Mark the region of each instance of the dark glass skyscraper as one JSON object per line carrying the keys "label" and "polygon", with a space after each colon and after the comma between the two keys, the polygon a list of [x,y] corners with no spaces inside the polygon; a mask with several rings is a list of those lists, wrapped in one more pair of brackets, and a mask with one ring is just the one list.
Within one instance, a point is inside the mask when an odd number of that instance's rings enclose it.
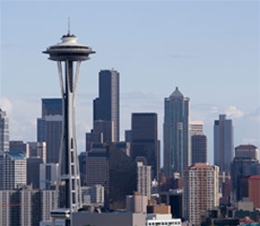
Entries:
{"label": "dark glass skyscraper", "polygon": [[62,99],[60,98],[46,98],[42,99],[42,117],[37,119],[37,142],[46,142],[47,147],[46,148],[46,153],[47,163],[58,163],[59,159],[59,153],[61,140],[62,124]]}
{"label": "dark glass skyscraper", "polygon": [[166,177],[172,177],[175,172],[180,173],[181,177],[184,175],[184,170],[190,165],[191,161],[190,145],[189,126],[189,98],[184,97],[177,86],[175,90],[168,98],[165,98],[165,104],[164,127],[164,165],[165,173]]}
{"label": "dark glass skyscraper", "polygon": [[231,169],[231,163],[233,159],[234,155],[234,148],[233,133],[233,129],[232,120],[230,119],[226,119],[226,115],[219,115],[219,120],[215,120],[214,123],[214,165],[220,166],[219,167],[219,172],[221,175],[225,172],[225,175],[230,175]]}
{"label": "dark glass skyscraper", "polygon": [[191,153],[192,159],[191,163],[193,164],[198,163],[204,163],[208,162],[207,153],[207,139],[206,135],[200,134],[196,134],[192,136],[191,137]]}
{"label": "dark glass skyscraper", "polygon": [[135,160],[136,158],[143,159],[144,156],[146,160],[145,164],[151,166],[152,170],[152,178],[156,178],[158,180],[159,167],[160,161],[159,162],[160,157],[159,148],[158,134],[157,123],[157,113],[132,113],[131,144],[131,157]]}
{"label": "dark glass skyscraper", "polygon": [[62,99],[60,98],[43,98],[42,101],[42,117],[46,116],[47,115],[62,115]]}
{"label": "dark glass skyscraper", "polygon": [[99,97],[93,100],[94,108],[94,113],[93,118],[94,122],[98,120],[108,121],[112,121],[113,127],[112,132],[113,130],[114,136],[114,142],[118,142],[120,138],[118,137],[120,136],[119,129],[120,124],[119,97],[119,74],[117,71],[113,70],[101,70],[99,73]]}

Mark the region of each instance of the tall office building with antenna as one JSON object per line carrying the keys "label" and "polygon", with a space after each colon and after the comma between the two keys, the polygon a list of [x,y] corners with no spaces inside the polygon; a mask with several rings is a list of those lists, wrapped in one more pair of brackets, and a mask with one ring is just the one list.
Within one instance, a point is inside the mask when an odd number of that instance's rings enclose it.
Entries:
{"label": "tall office building with antenna", "polygon": [[[69,25],[68,33],[61,38],[62,42],[47,48],[43,53],[49,54],[49,59],[57,62],[61,91],[63,106],[63,120],[61,144],[59,158],[59,177],[56,188],[58,205],[57,211],[53,211],[53,217],[66,219],[66,226],[71,225],[70,220],[70,214],[77,211],[81,206],[80,176],[79,171],[76,136],[75,107],[75,98],[79,75],[81,61],[89,60],[89,55],[95,53],[90,47],[77,43],[77,39],[76,36],[70,33],[70,27]],[[62,183],[64,187],[65,193],[65,198],[61,199],[59,196],[59,187]],[[74,66],[76,69],[74,72]],[[61,200],[65,200],[62,203]]]}

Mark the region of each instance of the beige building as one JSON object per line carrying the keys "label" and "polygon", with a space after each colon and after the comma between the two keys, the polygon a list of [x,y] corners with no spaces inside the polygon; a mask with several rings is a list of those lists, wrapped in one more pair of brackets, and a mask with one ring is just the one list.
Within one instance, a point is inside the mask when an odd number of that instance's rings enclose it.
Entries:
{"label": "beige building", "polygon": [[203,121],[190,121],[189,125],[190,129],[190,136],[197,135],[203,135]]}
{"label": "beige building", "polygon": [[166,203],[162,203],[159,205],[157,205],[155,200],[149,200],[149,202],[147,208],[147,213],[156,214],[171,214],[171,206],[164,204]]}
{"label": "beige building", "polygon": [[136,191],[134,195],[132,195],[126,196],[126,211],[131,212],[140,213],[146,213],[146,210],[148,201],[147,196],[143,196],[141,195],[137,192]]}
{"label": "beige building", "polygon": [[219,202],[218,195],[218,181],[219,167],[212,165],[207,164],[209,163],[197,163],[192,165],[185,171],[184,178],[184,218],[194,225],[200,225],[201,221],[201,216],[209,210],[216,206],[218,206]]}

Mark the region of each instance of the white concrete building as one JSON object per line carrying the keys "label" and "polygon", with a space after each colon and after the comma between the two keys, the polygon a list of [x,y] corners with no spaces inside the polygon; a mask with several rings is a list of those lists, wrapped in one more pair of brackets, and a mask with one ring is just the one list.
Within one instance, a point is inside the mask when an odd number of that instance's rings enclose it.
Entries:
{"label": "white concrete building", "polygon": [[141,162],[137,162],[137,172],[138,170],[137,177],[138,182],[137,185],[137,190],[141,196],[147,196],[148,200],[151,198],[151,166],[142,165],[144,164]]}
{"label": "white concrete building", "polygon": [[181,226],[181,219],[172,219],[172,218],[171,214],[147,214],[146,221],[146,226],[175,226],[179,225]]}

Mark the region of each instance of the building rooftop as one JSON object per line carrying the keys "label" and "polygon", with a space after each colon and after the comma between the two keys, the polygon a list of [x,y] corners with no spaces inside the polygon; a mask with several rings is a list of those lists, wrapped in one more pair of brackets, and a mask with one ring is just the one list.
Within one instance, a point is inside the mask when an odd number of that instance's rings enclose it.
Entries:
{"label": "building rooftop", "polygon": [[25,157],[25,152],[21,151],[8,151],[4,153],[9,156],[10,156],[12,160],[21,160],[25,159],[26,155]]}
{"label": "building rooftop", "polygon": [[171,99],[176,98],[183,98],[184,97],[182,93],[181,93],[178,88],[177,86],[175,90],[170,96],[170,98],[173,98]]}
{"label": "building rooftop", "polygon": [[208,163],[196,163],[192,165],[188,168],[211,168],[211,165]]}
{"label": "building rooftop", "polygon": [[251,177],[250,175],[249,180],[260,180],[260,175],[254,175],[252,176]]}
{"label": "building rooftop", "polygon": [[234,148],[237,149],[256,149],[257,147],[253,145],[249,144],[245,145],[240,145]]}

